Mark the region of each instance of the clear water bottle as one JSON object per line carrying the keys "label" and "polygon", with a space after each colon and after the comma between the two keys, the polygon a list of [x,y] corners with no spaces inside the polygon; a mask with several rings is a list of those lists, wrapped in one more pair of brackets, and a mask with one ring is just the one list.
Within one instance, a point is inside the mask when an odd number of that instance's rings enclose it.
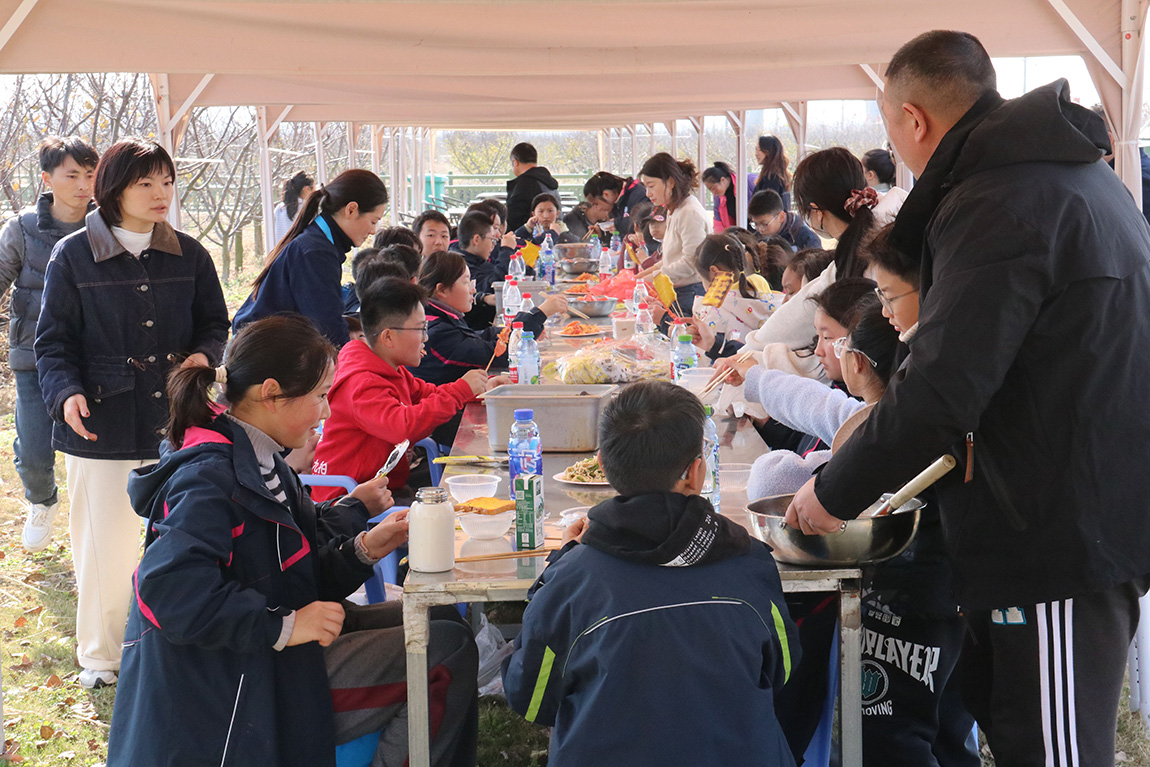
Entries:
{"label": "clear water bottle", "polygon": [[655,324],[648,304],[644,302],[637,305],[635,333],[640,336],[653,336],[655,332]]}
{"label": "clear water bottle", "polygon": [[533,238],[539,237],[544,231],[542,225],[537,221],[534,226],[532,234]]}
{"label": "clear water bottle", "polygon": [[617,270],[623,253],[623,247],[621,238],[618,232],[614,232],[610,240],[609,250],[612,260],[612,266],[613,270]]}
{"label": "clear water bottle", "polygon": [[509,377],[512,384],[518,383],[518,347],[521,339],[523,326],[523,322],[514,322],[512,325],[512,331],[508,340],[508,349]]}
{"label": "clear water bottle", "polygon": [[719,443],[717,427],[713,418],[714,412],[712,406],[705,406],[706,418],[704,424],[704,458],[706,462],[706,475],[701,493],[711,504],[716,511],[720,510],[719,454]]}
{"label": "clear water bottle", "polygon": [[522,280],[526,275],[526,265],[519,251],[513,253],[510,259],[508,269],[512,278],[518,280]]}
{"label": "clear water bottle", "polygon": [[674,382],[680,382],[682,371],[699,367],[698,353],[692,343],[691,336],[686,334],[677,335],[677,343],[672,346],[671,356]]}
{"label": "clear water bottle", "polygon": [[549,232],[544,240],[536,266],[536,274],[538,279],[554,286],[555,282],[555,269],[554,246]]}
{"label": "clear water bottle", "polygon": [[639,305],[647,303],[649,297],[644,283],[641,280],[636,282],[635,287],[629,299],[625,301],[626,306],[629,313],[637,313]]}
{"label": "clear water bottle", "polygon": [[601,247],[598,263],[599,267],[598,272],[600,281],[604,281],[613,276],[613,261],[608,247]]}
{"label": "clear water bottle", "polygon": [[590,248],[590,253],[593,257],[600,252],[600,241],[597,235],[591,235],[588,241]]}
{"label": "clear water bottle", "polygon": [[517,350],[518,383],[536,385],[541,384],[541,359],[533,331],[523,331]]}
{"label": "clear water bottle", "polygon": [[519,312],[519,308],[522,302],[522,297],[518,285],[518,281],[509,274],[505,279],[504,285],[502,291],[502,299],[504,323],[506,325],[511,324],[512,318]]}
{"label": "clear water bottle", "polygon": [[522,474],[542,474],[542,449],[539,429],[533,418],[533,409],[516,409],[514,413],[515,420],[510,430],[508,446],[510,478],[512,489],[517,477]]}
{"label": "clear water bottle", "polygon": [[520,313],[529,312],[536,308],[532,298],[532,294],[528,293],[522,293],[522,301],[519,310]]}

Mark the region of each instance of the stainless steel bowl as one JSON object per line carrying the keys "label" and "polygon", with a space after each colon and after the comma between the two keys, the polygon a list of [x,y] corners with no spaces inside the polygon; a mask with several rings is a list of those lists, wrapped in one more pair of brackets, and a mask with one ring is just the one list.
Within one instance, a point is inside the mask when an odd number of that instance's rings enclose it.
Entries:
{"label": "stainless steel bowl", "polygon": [[560,243],[554,246],[557,260],[561,261],[565,259],[586,259],[597,260],[599,253],[593,252],[593,246],[588,242],[580,242],[576,243]]}
{"label": "stainless steel bowl", "polygon": [[[824,536],[803,534],[800,530],[782,524],[785,513],[794,494],[769,497],[751,502],[746,508],[750,521],[752,534],[772,547],[774,556],[778,561],[801,566],[852,566],[878,563],[892,558],[903,552],[917,533],[920,511],[926,504],[916,497],[888,516],[873,518],[862,517],[847,522],[845,530]],[[888,498],[889,494],[870,506],[869,512]]]}
{"label": "stainless steel bowl", "polygon": [[568,300],[568,308],[577,310],[590,317],[607,317],[613,312],[617,304],[617,300],[612,298],[607,298],[598,300]]}
{"label": "stainless steel bowl", "polygon": [[556,262],[562,271],[568,274],[598,273],[598,264],[597,260],[586,258],[565,258]]}

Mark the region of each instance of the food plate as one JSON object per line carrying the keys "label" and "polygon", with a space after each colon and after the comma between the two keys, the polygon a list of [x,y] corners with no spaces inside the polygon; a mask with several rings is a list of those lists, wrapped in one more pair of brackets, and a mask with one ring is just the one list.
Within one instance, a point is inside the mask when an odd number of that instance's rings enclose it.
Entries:
{"label": "food plate", "polygon": [[554,480],[568,484],[589,487],[611,487],[609,482],[582,482],[566,479],[564,477],[562,472],[556,474],[552,477]]}
{"label": "food plate", "polygon": [[589,338],[608,334],[611,332],[611,328],[607,327],[594,332],[586,333],[568,333],[560,332],[555,335],[565,338]]}
{"label": "food plate", "polygon": [[590,324],[577,321],[572,321],[555,334],[559,336],[567,338],[596,336],[609,332],[610,328],[603,326]]}

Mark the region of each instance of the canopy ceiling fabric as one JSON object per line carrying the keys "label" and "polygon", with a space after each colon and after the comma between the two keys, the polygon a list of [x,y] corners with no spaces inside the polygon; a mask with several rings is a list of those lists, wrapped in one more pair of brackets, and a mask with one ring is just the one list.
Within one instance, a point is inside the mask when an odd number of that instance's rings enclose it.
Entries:
{"label": "canopy ceiling fabric", "polygon": [[183,104],[209,72],[213,77],[194,100],[196,106],[263,105],[276,114],[290,104],[289,121],[345,121],[440,128],[596,128],[771,106],[781,101],[875,97],[875,83],[860,65],[869,64],[877,73],[900,45],[928,28],[957,28],[978,35],[993,56],[1082,54],[1087,47],[1055,7],[1070,11],[1107,57],[1122,65],[1121,0],[790,0],[634,0],[630,2],[482,0],[478,2],[234,2],[223,0],[0,0],[0,23],[24,11],[28,12],[6,43],[0,31],[0,72],[168,72],[172,104]]}

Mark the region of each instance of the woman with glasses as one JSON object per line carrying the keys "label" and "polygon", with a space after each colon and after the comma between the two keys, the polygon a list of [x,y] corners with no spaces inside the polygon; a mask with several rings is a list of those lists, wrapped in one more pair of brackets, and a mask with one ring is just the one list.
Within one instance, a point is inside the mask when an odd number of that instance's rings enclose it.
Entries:
{"label": "woman with glasses", "polygon": [[354,169],[344,172],[312,194],[297,215],[289,231],[269,254],[264,268],[254,281],[252,292],[236,314],[232,329],[237,332],[245,325],[257,319],[276,314],[297,313],[309,318],[326,337],[339,348],[349,340],[349,329],[344,316],[344,296],[342,288],[342,268],[348,251],[360,245],[375,232],[378,222],[385,212],[388,195],[382,180],[370,170]]}

